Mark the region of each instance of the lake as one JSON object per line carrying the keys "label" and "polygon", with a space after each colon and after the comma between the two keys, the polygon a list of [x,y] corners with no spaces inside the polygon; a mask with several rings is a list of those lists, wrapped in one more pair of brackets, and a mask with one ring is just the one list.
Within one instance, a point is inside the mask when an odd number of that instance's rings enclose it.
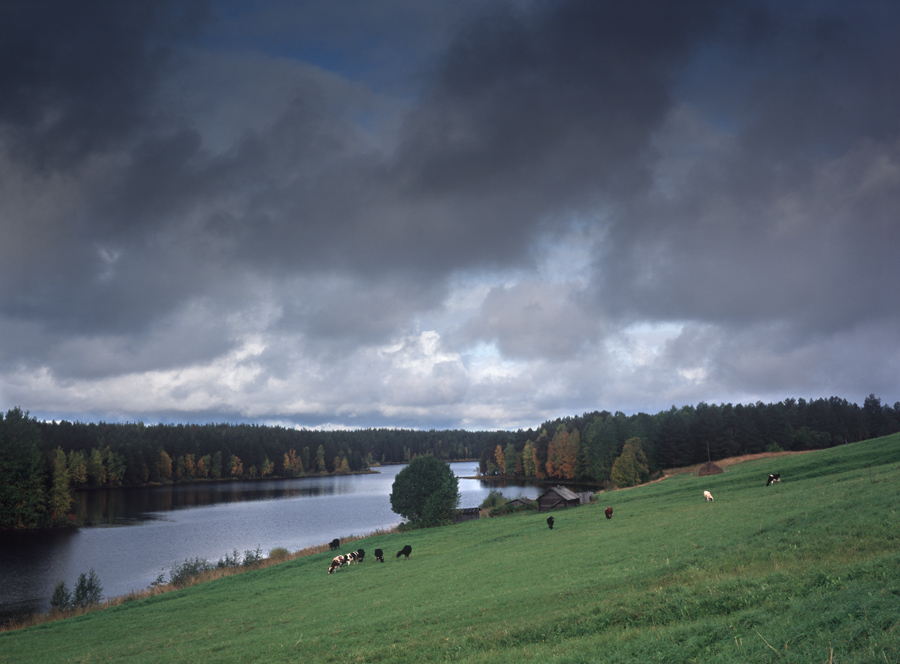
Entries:
{"label": "lake", "polygon": [[[198,557],[214,563],[236,550],[241,554],[258,548],[265,557],[275,546],[294,551],[353,535],[364,535],[399,524],[402,519],[391,510],[389,497],[395,476],[405,465],[377,467],[378,472],[369,474],[258,481],[241,481],[78,492],[76,509],[85,526],[75,530],[18,533],[0,532],[0,623],[14,616],[47,610],[54,587],[60,579],[73,591],[78,575],[94,568],[107,598],[147,588],[163,573],[166,581],[173,566]],[[478,507],[494,486],[508,497],[536,498],[543,489],[532,484],[512,484],[460,478],[461,507]],[[457,478],[476,474],[477,462],[450,463]]]}

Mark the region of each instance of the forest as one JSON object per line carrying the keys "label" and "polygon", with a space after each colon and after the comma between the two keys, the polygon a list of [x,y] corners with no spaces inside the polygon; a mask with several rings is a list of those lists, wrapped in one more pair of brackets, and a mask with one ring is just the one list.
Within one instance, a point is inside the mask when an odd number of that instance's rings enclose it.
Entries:
{"label": "forest", "polygon": [[653,414],[598,411],[546,422],[535,429],[504,431],[365,429],[350,431],[318,431],[246,424],[174,424],[50,422],[37,420],[17,406],[0,417],[0,530],[53,528],[79,525],[72,509],[74,491],[110,487],[134,487],[170,483],[240,479],[291,478],[309,475],[360,472],[378,464],[407,462],[419,455],[431,454],[446,461],[478,459],[480,473],[592,484],[602,488],[628,486],[645,481],[663,469],[758,452],[820,449],[900,432],[900,402],[883,406],[879,398],[870,394],[861,406],[837,397],[813,400],[789,399],[773,404],[697,404]]}

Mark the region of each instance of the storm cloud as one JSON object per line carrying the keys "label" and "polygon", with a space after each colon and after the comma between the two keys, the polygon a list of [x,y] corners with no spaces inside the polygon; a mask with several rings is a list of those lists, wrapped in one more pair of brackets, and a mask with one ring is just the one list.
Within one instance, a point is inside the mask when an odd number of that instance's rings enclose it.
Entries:
{"label": "storm cloud", "polygon": [[787,397],[900,400],[900,270],[893,255],[900,240],[900,48],[894,29],[900,10],[893,3],[635,2],[294,3],[263,0],[255,3],[129,2],[11,2],[0,8],[0,402],[45,418],[163,421],[250,421],[312,427],[518,428],[594,409],[654,412],[686,403],[777,401]]}

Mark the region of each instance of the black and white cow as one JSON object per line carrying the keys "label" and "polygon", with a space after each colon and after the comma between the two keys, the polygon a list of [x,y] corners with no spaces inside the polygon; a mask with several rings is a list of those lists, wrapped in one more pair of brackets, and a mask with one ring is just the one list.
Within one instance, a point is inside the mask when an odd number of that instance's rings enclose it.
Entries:
{"label": "black and white cow", "polygon": [[780,473],[776,473],[774,474],[770,474],[767,479],[766,486],[768,486],[773,483],[780,483]]}

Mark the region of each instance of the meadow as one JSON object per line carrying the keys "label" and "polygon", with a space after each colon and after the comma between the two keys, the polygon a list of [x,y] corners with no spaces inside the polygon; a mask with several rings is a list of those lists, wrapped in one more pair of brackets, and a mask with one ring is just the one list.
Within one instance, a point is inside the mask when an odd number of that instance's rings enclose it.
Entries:
{"label": "meadow", "polygon": [[[554,512],[555,529],[547,529],[546,514],[526,513],[404,533],[373,535],[340,550],[364,547],[367,560],[330,576],[325,573],[333,554],[327,551],[72,618],[0,634],[0,662],[482,662],[486,663],[693,662],[900,663],[900,434],[810,453],[750,461],[729,466],[724,474],[704,477],[682,473],[642,487],[602,493],[598,503]],[[409,562],[394,556],[405,543],[413,546]],[[781,472],[782,484],[764,485],[769,472]],[[386,563],[375,562],[374,549],[385,549]],[[716,501],[704,502],[703,490],[711,491]],[[603,517],[606,506],[614,507],[613,519]]]}

